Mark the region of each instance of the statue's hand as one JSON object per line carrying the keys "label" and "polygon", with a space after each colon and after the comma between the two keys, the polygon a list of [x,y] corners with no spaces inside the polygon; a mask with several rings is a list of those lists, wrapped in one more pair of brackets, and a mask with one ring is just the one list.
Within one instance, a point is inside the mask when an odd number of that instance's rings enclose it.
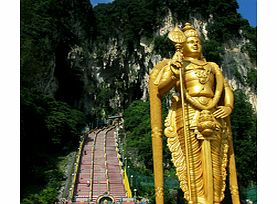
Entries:
{"label": "statue's hand", "polygon": [[173,73],[175,76],[175,77],[179,78],[180,72],[181,67],[182,69],[182,62],[178,60],[172,59],[170,62],[170,68]]}
{"label": "statue's hand", "polygon": [[218,106],[217,109],[213,114],[216,118],[224,118],[230,115],[232,111],[232,109],[230,107],[226,106]]}

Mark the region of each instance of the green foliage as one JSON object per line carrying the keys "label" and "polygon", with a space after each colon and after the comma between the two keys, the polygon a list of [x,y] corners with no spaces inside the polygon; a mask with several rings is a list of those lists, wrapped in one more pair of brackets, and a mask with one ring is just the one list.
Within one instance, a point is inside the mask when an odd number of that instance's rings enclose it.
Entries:
{"label": "green foliage", "polygon": [[61,172],[57,170],[49,170],[45,172],[45,178],[48,182],[46,186],[41,190],[37,193],[31,194],[27,197],[23,199],[22,199],[21,203],[24,204],[32,204],[36,203],[41,204],[55,203],[57,195],[58,195],[58,190],[60,187],[60,183],[62,179],[62,172]]}
{"label": "green foliage", "polygon": [[249,56],[251,60],[252,63],[256,64],[257,62],[257,44],[256,46],[255,42],[249,41],[251,42],[248,42],[244,45],[243,46],[241,50],[243,51],[241,52],[246,52]]}
{"label": "green foliage", "polygon": [[246,78],[243,76],[242,75],[239,71],[237,65],[236,66],[234,62],[233,64],[233,71],[232,69],[233,73],[233,74],[236,80],[241,83],[241,84],[246,85],[246,80],[245,82]]}
{"label": "green foliage", "polygon": [[49,187],[51,188],[45,188],[41,193],[37,194],[33,194],[27,198],[24,198],[21,203],[24,204],[42,204],[55,203],[57,195],[57,190],[53,188]]}
{"label": "green foliage", "polygon": [[[54,75],[60,70],[65,74],[70,70],[62,70],[66,64],[66,58],[71,48],[75,45],[88,45],[91,43],[94,36],[94,18],[91,5],[87,0],[75,1],[64,1],[50,0],[44,1],[40,0],[36,1],[32,0],[25,0],[21,2],[21,53],[21,85],[44,92],[52,91],[49,86],[53,73]],[[56,77],[60,80],[59,76]]]}
{"label": "green foliage", "polygon": [[150,122],[149,112],[150,110],[149,103],[141,101],[134,101],[126,110],[124,113],[125,123],[124,121],[124,126],[127,133],[127,150],[131,150],[135,148],[137,152],[138,160],[142,162],[148,170],[153,168],[152,167],[153,163],[152,158],[151,133]]}
{"label": "green foliage", "polygon": [[109,4],[100,4],[95,7],[95,12],[97,21],[98,35],[98,40],[106,40],[112,37],[120,38],[124,40],[125,44],[129,49],[129,51],[133,51],[134,48],[137,47],[141,36],[146,36],[151,37],[155,28],[161,23],[159,16],[164,13],[164,7],[162,8],[161,6],[164,2],[157,0],[116,0]]}
{"label": "green foliage", "polygon": [[[21,101],[22,115],[22,121],[24,128],[28,128],[37,129],[38,133],[45,128],[46,132],[40,133],[51,140],[51,144],[59,146],[73,141],[78,141],[78,136],[82,127],[84,127],[84,114],[78,110],[74,109],[67,104],[60,101],[56,101],[53,97],[46,96],[40,93],[30,93],[24,89],[21,94],[22,102]],[[37,121],[40,121],[40,126],[36,127],[29,127],[33,121],[32,116],[28,114],[33,115]]]}
{"label": "green foliage", "polygon": [[236,11],[239,7],[238,8],[238,4],[236,0],[210,0],[207,8],[208,12],[214,15],[215,16],[220,16],[227,15],[232,13],[236,13]]}
{"label": "green foliage", "polygon": [[[138,101],[134,101],[124,112],[124,120],[125,118],[124,126],[127,133],[127,148],[129,152],[133,149],[137,150],[135,157],[138,158],[137,160],[142,162],[146,169],[146,173],[152,172],[153,165],[152,154],[152,141],[151,137],[150,118],[150,109],[149,102]],[[163,137],[163,151],[165,167],[165,171],[170,175],[170,169],[172,165],[171,160],[171,156],[167,147],[166,146],[166,139],[167,138]],[[163,106],[163,117],[165,120],[166,112],[166,106],[164,101]]]}
{"label": "green foliage", "polygon": [[78,136],[80,133],[81,128],[84,127],[84,117],[83,113],[75,109],[73,109],[65,103],[63,102],[53,101],[48,104],[48,113],[45,119],[46,126],[48,130],[49,135],[52,136],[51,139],[54,145],[55,144],[62,144],[64,140],[65,141],[68,141],[68,136],[69,136],[73,137],[69,140],[71,142],[76,141],[74,142],[78,141]]}
{"label": "green foliage", "polygon": [[166,6],[171,10],[175,18],[178,19],[179,22],[182,22],[188,19],[189,17],[190,11],[189,9],[185,9],[183,8],[188,8],[188,3],[189,2],[185,1],[176,0],[166,1]]}
{"label": "green foliage", "polygon": [[[130,165],[131,169],[129,169],[128,175],[132,174],[134,181],[133,180],[134,187],[138,189],[138,195],[145,196],[149,198],[151,203],[154,202],[154,192],[153,169],[152,148],[152,144],[150,122],[150,109],[149,102],[138,101],[134,101],[124,112],[124,124],[125,130],[127,134],[126,141],[126,145],[127,153],[132,159],[128,160],[128,165]],[[166,203],[175,203],[176,200],[177,190],[179,188],[179,184],[175,174],[175,171],[171,162],[171,155],[166,145],[166,137],[163,137],[163,158],[165,178],[165,192]],[[163,101],[163,122],[167,113],[166,108],[165,101]]]}
{"label": "green foliage", "polygon": [[256,45],[255,44],[254,39],[256,39],[256,35],[251,28],[247,20],[243,19],[239,13],[237,13],[238,5],[237,0],[209,0],[208,3],[206,13],[213,16],[207,26],[208,35],[208,39],[216,41],[221,44],[223,43],[227,43],[231,40],[241,39],[241,32],[244,34],[242,35],[248,39],[252,38],[250,43],[245,46],[247,46],[247,50],[255,62],[256,57],[255,56],[255,49]]}
{"label": "green foliage", "polygon": [[243,26],[243,32],[242,34],[248,41],[244,44],[242,48],[242,52],[244,52],[248,53],[249,57],[250,57],[251,61],[253,64],[257,64],[257,28],[254,28],[246,24],[247,25]]}
{"label": "green foliage", "polygon": [[174,55],[175,50],[174,46],[169,39],[167,33],[166,35],[160,36],[155,37],[154,40],[154,48],[155,52],[159,54],[164,57],[169,58]]}
{"label": "green foliage", "polygon": [[250,69],[247,73],[247,75],[246,82],[249,87],[253,90],[254,90],[255,94],[257,91],[257,70],[255,69]]}
{"label": "green foliage", "polygon": [[235,90],[235,99],[234,110],[231,117],[233,138],[234,142],[234,146],[236,158],[236,162],[238,174],[239,185],[245,188],[252,183],[256,183],[257,175],[257,138],[256,127],[257,123],[256,119],[256,115],[254,111],[245,94],[240,90]]}
{"label": "green foliage", "polygon": [[[78,143],[81,130],[85,126],[84,115],[78,108],[83,108],[80,101],[85,87],[85,78],[83,72],[86,67],[88,67],[87,54],[95,35],[95,23],[93,10],[88,0],[71,1],[43,0],[23,0],[21,3],[21,31],[20,35],[21,39],[21,56],[20,60],[21,64],[21,199],[23,203],[54,203],[62,179],[60,171],[57,171],[57,157],[66,154],[74,149]],[[69,59],[69,54],[72,48],[81,47],[82,54],[77,54]]]}
{"label": "green foliage", "polygon": [[223,54],[223,49],[222,44],[215,40],[205,40],[207,41],[203,41],[202,46],[203,51],[203,55],[204,55],[207,61],[216,62],[214,63],[220,64],[221,60],[221,54]]}
{"label": "green foliage", "polygon": [[21,163],[25,165],[21,169],[21,198],[23,203],[35,202],[40,203],[53,203],[52,201],[56,198],[58,189],[62,180],[62,174],[57,168],[57,156],[66,154],[77,146],[81,132],[81,128],[85,126],[84,119],[84,114],[61,101],[57,101],[53,98],[37,92],[32,94],[29,90],[23,89],[21,91]]}
{"label": "green foliage", "polygon": [[207,27],[209,39],[218,41],[220,43],[228,42],[229,40],[233,39],[233,40],[240,37],[239,31],[241,28],[241,26],[245,24],[245,21],[241,19],[240,15],[236,13],[224,13],[224,16],[217,16],[212,23],[209,23]]}

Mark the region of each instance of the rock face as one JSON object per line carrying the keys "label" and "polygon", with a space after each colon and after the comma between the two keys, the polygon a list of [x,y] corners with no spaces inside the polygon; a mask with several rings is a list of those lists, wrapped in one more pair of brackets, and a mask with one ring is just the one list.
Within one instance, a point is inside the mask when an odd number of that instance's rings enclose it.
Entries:
{"label": "rock face", "polygon": [[[168,58],[174,54],[174,48],[167,38],[167,33],[180,23],[191,22],[201,34],[203,41],[211,41],[215,27],[222,26],[218,10],[229,7],[229,14],[237,11],[234,2],[215,5],[211,2],[204,6],[189,0],[185,1],[178,0],[173,2],[137,0],[130,1],[118,0],[110,4],[102,4],[94,8],[90,7],[89,1],[83,0],[82,1],[56,2],[59,6],[46,5],[37,3],[41,6],[48,6],[44,17],[45,25],[52,24],[46,30],[50,36],[43,38],[43,29],[37,29],[36,38],[42,40],[34,41],[29,35],[30,29],[24,27],[22,52],[31,54],[22,56],[22,81],[23,87],[27,87],[27,93],[30,87],[34,87],[44,94],[50,95],[56,99],[63,101],[74,107],[81,109],[89,118],[101,118],[108,114],[115,114],[122,111],[133,101],[139,99],[148,100],[148,75],[153,66],[164,58]],[[249,75],[255,75],[256,65],[252,63],[250,57],[243,49],[250,40],[241,34],[245,31],[238,30],[237,36],[223,43],[217,42],[224,48],[220,55],[221,66],[225,75],[235,89],[242,89],[247,93],[253,106],[256,107],[256,94],[253,78],[249,85]],[[52,15],[52,8],[57,8],[58,17]],[[23,17],[23,22],[29,22],[28,12]],[[36,14],[42,14],[38,7],[34,7]],[[231,25],[229,30],[236,30]],[[39,54],[33,58],[32,53]],[[215,26],[216,18],[220,19]],[[66,5],[68,9],[63,10]],[[32,42],[30,47],[28,41]],[[30,7],[26,3],[26,8]]]}
{"label": "rock face", "polygon": [[[131,54],[120,38],[115,38],[109,39],[108,44],[96,45],[91,54],[92,58],[91,72],[96,74],[99,87],[105,87],[111,90],[113,94],[109,99],[109,106],[118,111],[121,112],[125,105],[136,99],[146,100],[148,97],[148,75],[153,66],[163,59],[163,56],[155,50],[154,39],[158,36],[167,36],[168,33],[174,26],[171,12],[169,11],[167,16],[164,17],[163,24],[157,31],[155,35],[152,39],[142,36],[138,44]],[[249,96],[249,99],[255,109],[256,105],[256,95],[252,88],[246,85],[245,80],[250,70],[256,70],[256,65],[252,64],[248,55],[241,51],[244,41],[242,40],[238,42],[230,42],[224,46],[224,50],[221,56],[222,62],[221,67],[226,78],[228,79],[234,90],[241,89]],[[208,40],[207,22],[193,18],[192,21],[194,25],[203,35],[206,40]],[[100,48],[102,51],[103,55],[98,55]]]}
{"label": "rock face", "polygon": [[222,65],[222,69],[225,76],[228,80],[230,85],[232,86],[233,90],[239,89],[243,90],[248,97],[250,102],[255,110],[256,110],[256,103],[257,97],[254,89],[246,85],[248,84],[246,84],[245,80],[247,79],[248,73],[252,70],[256,71],[256,65],[252,64],[249,57],[246,53],[241,52],[241,45],[243,44],[233,44],[233,48],[229,49],[225,48],[224,53],[222,57],[223,60]]}
{"label": "rock face", "polygon": [[[139,22],[135,22],[130,25],[136,27],[132,29],[137,32],[131,35],[124,33],[128,27],[123,27],[128,23],[123,18],[118,21],[118,25],[111,30],[107,30],[108,34],[95,34],[95,38],[90,41],[85,39],[79,43],[73,43],[69,47],[63,46],[68,50],[62,55],[57,55],[54,60],[48,75],[47,84],[42,86],[49,92],[74,106],[83,110],[88,118],[104,118],[108,115],[115,114],[122,112],[132,101],[140,99],[144,100],[148,100],[148,75],[153,66],[164,58],[171,57],[174,53],[174,48],[167,38],[167,33],[180,23],[175,11],[166,4],[156,10],[163,10],[162,15],[158,17],[160,23],[152,26],[151,32],[147,35],[142,32],[143,28],[138,29]],[[256,107],[256,87],[250,84],[248,79],[251,74],[256,73],[256,65],[252,63],[248,53],[243,51],[243,47],[250,41],[241,35],[241,37],[236,37],[223,43],[219,42],[223,49],[220,54],[220,65],[226,77],[234,89],[241,89],[247,94],[254,108]],[[203,41],[208,42],[211,38],[209,27],[213,22],[216,15],[208,15],[205,17],[198,12],[195,16],[193,14],[188,16],[186,21],[191,22],[194,26],[201,34]],[[98,20],[102,18],[103,25],[98,25],[96,19],[95,30],[113,26],[109,23],[105,24],[106,20],[105,14],[110,12],[110,6],[102,5],[99,9],[95,9],[95,15]],[[115,1],[112,5],[116,8],[116,3],[121,1]],[[191,1],[185,1],[184,4],[191,4]],[[116,14],[120,16],[124,16],[126,14]],[[148,15],[144,20],[149,19]],[[132,16],[132,12],[127,15]],[[143,15],[138,17],[143,19]]]}

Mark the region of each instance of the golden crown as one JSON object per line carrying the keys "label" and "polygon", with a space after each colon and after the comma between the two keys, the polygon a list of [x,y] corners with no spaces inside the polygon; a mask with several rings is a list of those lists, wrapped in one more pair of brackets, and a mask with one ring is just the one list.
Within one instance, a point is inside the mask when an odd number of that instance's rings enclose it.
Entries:
{"label": "golden crown", "polygon": [[194,27],[192,27],[190,23],[185,23],[185,26],[182,28],[181,28],[178,26],[176,26],[173,30],[169,32],[168,36],[171,41],[178,44],[182,43],[186,41],[186,38],[191,37],[199,37],[198,33]]}
{"label": "golden crown", "polygon": [[182,30],[184,33],[186,37],[199,37],[197,30],[193,27],[192,26],[190,23],[185,23],[185,25],[182,29]]}

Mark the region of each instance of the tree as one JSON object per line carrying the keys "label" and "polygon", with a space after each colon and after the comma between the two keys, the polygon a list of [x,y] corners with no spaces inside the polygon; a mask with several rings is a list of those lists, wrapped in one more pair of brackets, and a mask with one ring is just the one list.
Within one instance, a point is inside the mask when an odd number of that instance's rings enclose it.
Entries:
{"label": "tree", "polygon": [[69,59],[69,54],[77,47],[82,47],[83,53],[87,53],[94,37],[95,31],[94,13],[88,0],[72,0],[68,1],[46,0],[21,0],[21,56],[20,60],[21,70],[21,111],[20,115],[21,129],[21,199],[23,203],[33,202],[40,203],[54,203],[62,180],[61,171],[55,171],[59,156],[64,156],[75,149],[80,137],[82,128],[84,127],[84,113],[79,110],[82,108],[80,101],[86,84],[83,70],[86,68],[88,57],[83,57],[79,55]]}
{"label": "tree", "polygon": [[235,99],[234,110],[231,117],[233,138],[234,142],[234,147],[235,151],[239,185],[240,186],[245,188],[252,184],[256,184],[257,174],[257,140],[256,126],[257,122],[256,119],[256,115],[248,99],[244,93],[240,90],[235,90]]}

